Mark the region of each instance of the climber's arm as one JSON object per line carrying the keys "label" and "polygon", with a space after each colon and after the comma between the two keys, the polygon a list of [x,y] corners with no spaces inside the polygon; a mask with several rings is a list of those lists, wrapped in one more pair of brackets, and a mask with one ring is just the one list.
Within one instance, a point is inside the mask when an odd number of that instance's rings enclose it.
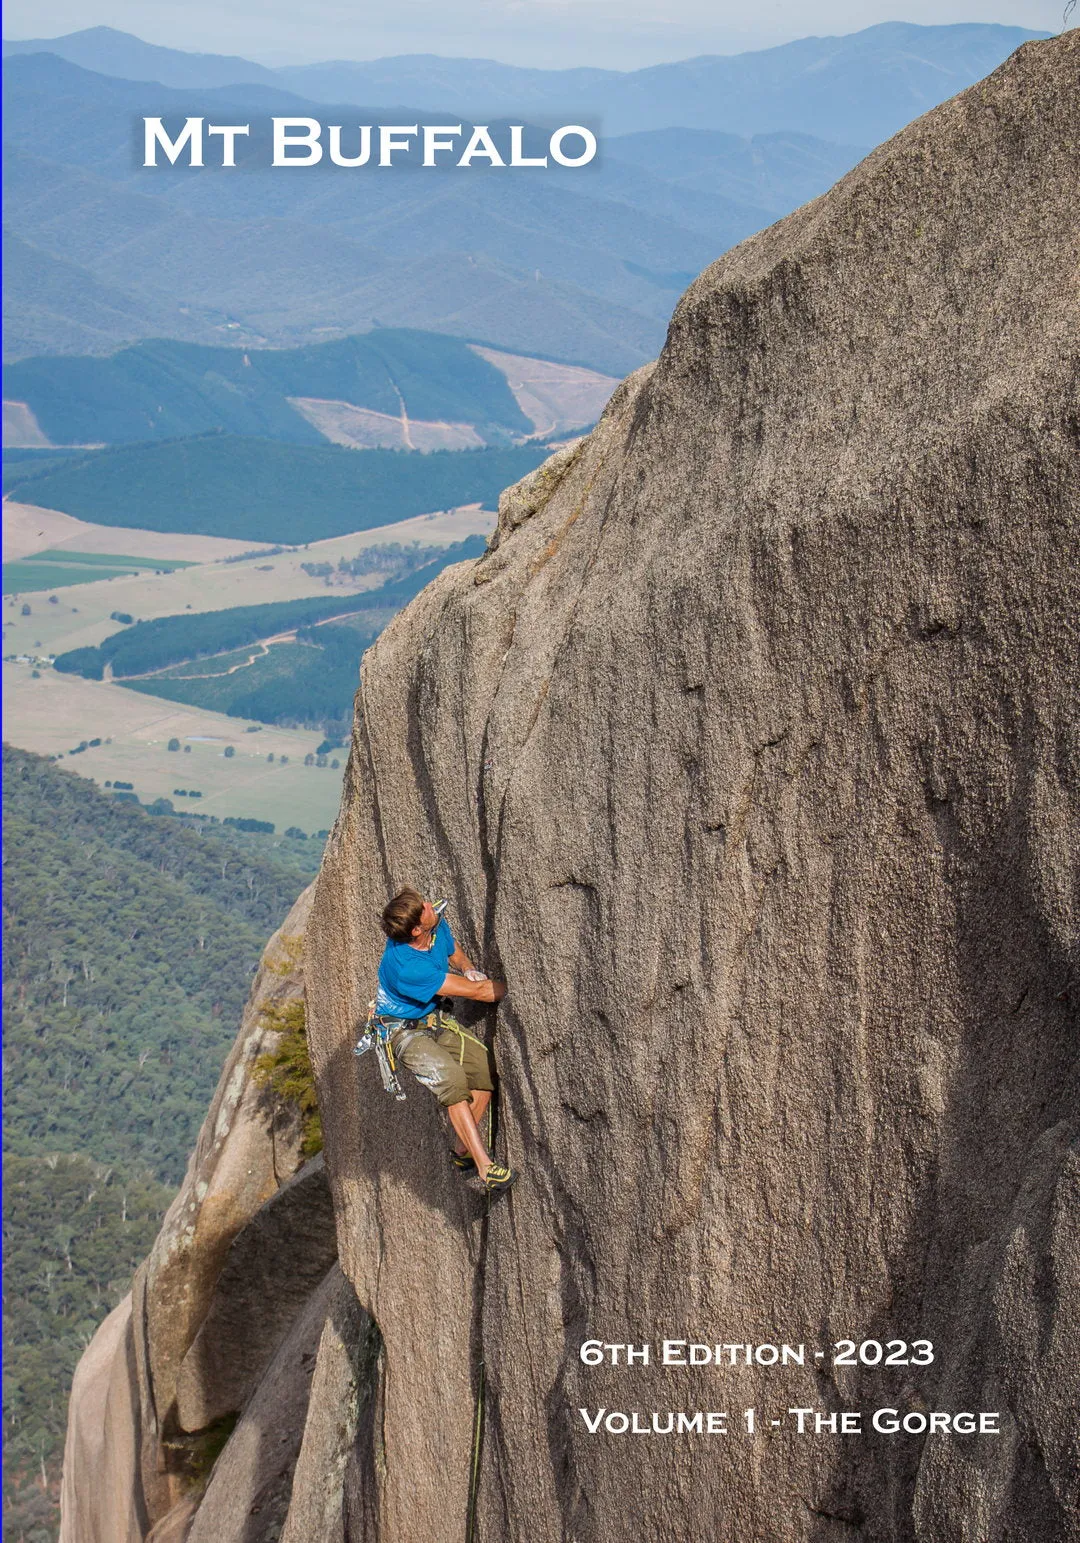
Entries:
{"label": "climber's arm", "polygon": [[484,1003],[492,1003],[500,1001],[506,995],[506,987],[504,983],[486,978],[481,980],[473,981],[462,975],[449,973],[439,988],[438,995],[468,999]]}
{"label": "climber's arm", "polygon": [[450,956],[447,962],[452,971],[460,975],[476,968],[460,946],[456,944],[454,952]]}

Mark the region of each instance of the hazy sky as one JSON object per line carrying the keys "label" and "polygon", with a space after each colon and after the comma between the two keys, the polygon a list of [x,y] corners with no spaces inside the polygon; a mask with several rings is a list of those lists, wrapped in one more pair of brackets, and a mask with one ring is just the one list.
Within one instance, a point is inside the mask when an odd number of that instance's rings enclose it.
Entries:
{"label": "hazy sky", "polygon": [[270,65],[337,59],[369,59],[392,54],[421,52],[494,58],[511,63],[550,67],[588,64],[623,69],[710,52],[731,53],[807,36],[852,32],[881,21],[902,20],[927,24],[966,21],[999,22],[1045,31],[1059,31],[1065,0],[816,0],[757,0],[612,0],[392,0],[391,4],[338,0],[230,0],[8,0],[3,34],[9,38],[49,37],[97,25],[110,25],[152,42],[188,50],[236,54]]}

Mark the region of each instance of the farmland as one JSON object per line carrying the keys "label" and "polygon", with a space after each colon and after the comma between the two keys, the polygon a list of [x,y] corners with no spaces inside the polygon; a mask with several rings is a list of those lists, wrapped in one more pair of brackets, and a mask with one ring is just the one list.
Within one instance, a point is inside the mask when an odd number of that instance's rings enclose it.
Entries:
{"label": "farmland", "polygon": [[[45,670],[35,680],[30,665],[3,663],[6,738],[22,747],[47,756],[64,756],[59,764],[99,784],[129,782],[141,803],[168,798],[177,810],[219,817],[250,817],[273,822],[279,831],[295,824],[308,833],[330,827],[337,812],[342,769],[304,765],[323,737],[319,731],[257,726],[249,733],[245,721],[147,696],[110,683],[91,682]],[[176,796],[177,787],[201,792],[199,800]],[[171,738],[187,749],[168,751]],[[90,748],[71,754],[83,741]],[[230,744],[235,750],[230,758],[223,753]]]}
{"label": "farmland", "polygon": [[[113,612],[144,619],[317,597],[349,599],[378,586],[386,574],[341,575],[336,566],[374,544],[448,545],[492,530],[494,514],[475,507],[401,522],[283,552],[256,550],[240,561],[204,561],[166,573],[140,571],[109,579],[97,579],[61,591],[7,596],[3,603],[5,736],[12,743],[45,755],[63,755],[61,765],[97,782],[131,782],[141,803],[168,798],[177,810],[267,820],[281,830],[294,824],[308,832],[329,827],[336,813],[342,772],[328,763],[344,754],[329,756],[325,766],[303,764],[324,738],[321,730],[288,728],[224,715],[213,700],[187,705],[112,683],[59,674],[44,659],[76,647],[95,647],[119,630]],[[300,643],[270,649],[271,674],[319,652]],[[172,535],[167,549],[178,559],[214,538]],[[199,688],[214,699],[215,678],[164,684],[164,690]],[[238,662],[235,655],[203,663],[210,678]],[[253,690],[271,684],[269,676],[244,670]],[[97,539],[102,527],[84,526],[72,539]],[[49,511],[27,509],[26,530]],[[41,519],[42,539],[54,541],[56,527]],[[328,578],[304,572],[303,564],[332,570]],[[371,611],[368,623],[378,626],[389,613]],[[169,752],[170,738],[189,748]],[[131,532],[113,531],[119,545]],[[177,667],[171,674],[193,674],[191,668]],[[242,661],[255,650],[239,650]],[[71,754],[85,740],[88,749]]]}

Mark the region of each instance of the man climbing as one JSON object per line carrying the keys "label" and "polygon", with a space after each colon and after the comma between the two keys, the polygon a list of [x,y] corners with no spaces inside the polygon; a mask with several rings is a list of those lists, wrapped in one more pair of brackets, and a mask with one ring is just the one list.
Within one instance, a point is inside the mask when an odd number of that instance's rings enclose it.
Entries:
{"label": "man climbing", "polygon": [[450,1160],[464,1173],[475,1170],[490,1194],[509,1188],[516,1178],[514,1171],[491,1161],[478,1129],[493,1092],[491,1056],[486,1046],[438,1008],[437,997],[454,997],[495,1004],[506,995],[506,986],[477,970],[453,938],[447,922],[416,889],[403,888],[387,905],[380,920],[387,939],[379,969],[374,1024],[387,1032],[392,1059],[409,1069],[438,1099],[447,1110],[456,1138]]}

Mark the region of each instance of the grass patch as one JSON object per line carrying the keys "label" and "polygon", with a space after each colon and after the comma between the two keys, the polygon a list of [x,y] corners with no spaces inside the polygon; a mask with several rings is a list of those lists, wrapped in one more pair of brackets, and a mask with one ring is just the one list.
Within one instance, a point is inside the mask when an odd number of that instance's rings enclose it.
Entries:
{"label": "grass patch", "polygon": [[119,554],[77,553],[51,549],[3,565],[3,591],[5,595],[59,588],[147,572],[164,573],[193,566],[191,562],[184,560],[131,557]]}

